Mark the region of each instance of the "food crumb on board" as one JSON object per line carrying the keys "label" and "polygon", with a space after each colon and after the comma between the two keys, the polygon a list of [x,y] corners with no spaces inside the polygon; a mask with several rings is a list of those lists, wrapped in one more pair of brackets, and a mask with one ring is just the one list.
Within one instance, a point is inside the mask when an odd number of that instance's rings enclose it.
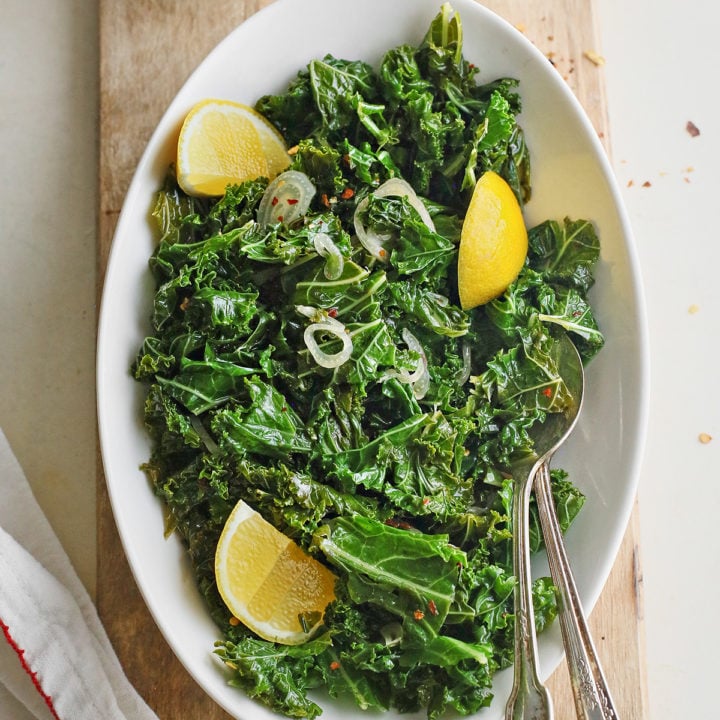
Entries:
{"label": "food crumb on board", "polygon": [[712,441],[712,436],[707,433],[702,432],[698,436],[699,441],[703,444],[707,444]]}
{"label": "food crumb on board", "polygon": [[688,308],[688,313],[690,314],[694,314],[698,313],[700,309],[699,305],[692,303]]}
{"label": "food crumb on board", "polygon": [[700,135],[700,130],[692,121],[688,121],[686,125],[686,129],[692,138]]}
{"label": "food crumb on board", "polygon": [[[690,175],[695,172],[695,168],[692,166],[687,166],[676,173],[665,170],[658,171],[658,177],[661,178],[672,177],[673,175],[677,176],[678,173],[682,174],[682,180],[689,185],[692,181]],[[631,178],[626,181],[626,187],[630,188],[636,186],[636,181]],[[648,188],[652,187],[652,183],[649,179],[639,184],[644,188]],[[627,160],[621,160],[619,164],[627,164]]]}
{"label": "food crumb on board", "polygon": [[605,59],[603,56],[592,50],[585,50],[583,55],[595,65],[597,66],[601,66],[605,64]]}

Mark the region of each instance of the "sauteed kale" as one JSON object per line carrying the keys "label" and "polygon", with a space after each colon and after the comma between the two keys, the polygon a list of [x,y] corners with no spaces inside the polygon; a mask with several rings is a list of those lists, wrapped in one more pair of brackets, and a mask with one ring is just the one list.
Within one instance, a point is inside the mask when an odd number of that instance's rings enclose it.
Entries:
{"label": "sauteed kale", "polygon": [[[256,108],[277,126],[292,147],[292,170],[305,174],[317,189],[305,216],[292,224],[258,222],[258,207],[269,182],[264,178],[229,187],[222,199],[190,198],[178,188],[171,170],[154,209],[160,240],[149,263],[156,286],[151,329],[132,368],[136,378],[147,383],[145,419],[154,447],[145,470],[167,508],[167,532],[177,531],[186,543],[200,590],[223,635],[214,652],[230,667],[231,682],[280,713],[315,718],[321,711],[307,691],[324,686],[331,696],[352,696],[360,708],[426,710],[431,719],[450,708],[466,715],[489,703],[494,672],[511,663],[513,646],[510,469],[513,459],[532,451],[527,429],[554,409],[551,388],[562,383],[549,351],[559,334],[569,332],[587,361],[604,343],[587,298],[600,248],[592,223],[582,220],[547,221],[529,230],[529,255],[523,271],[502,297],[466,313],[458,305],[455,281],[460,227],[475,180],[487,169],[504,176],[522,203],[531,197],[529,154],[516,118],[521,106],[514,79],[478,83],[479,70],[463,58],[460,20],[444,5],[420,45],[392,48],[377,67],[328,56],[307,65],[283,93],[260,98]],[[212,557],[226,518],[240,498],[338,574],[337,600],[326,610],[324,630],[300,646],[281,646],[259,639],[241,625],[232,625],[215,586]],[[564,528],[580,510],[584,497],[561,470],[554,470],[554,494]],[[432,231],[407,197],[381,197],[374,192],[391,178],[405,178],[432,216]],[[538,629],[553,621],[556,611],[551,581],[539,578],[533,587]],[[358,205],[363,202],[362,225],[387,240],[388,258],[375,258],[357,238]],[[336,332],[317,333],[310,348],[304,331],[313,319],[350,334],[350,355]],[[532,536],[536,550],[541,542],[536,522]],[[383,563],[383,576],[367,570]]]}

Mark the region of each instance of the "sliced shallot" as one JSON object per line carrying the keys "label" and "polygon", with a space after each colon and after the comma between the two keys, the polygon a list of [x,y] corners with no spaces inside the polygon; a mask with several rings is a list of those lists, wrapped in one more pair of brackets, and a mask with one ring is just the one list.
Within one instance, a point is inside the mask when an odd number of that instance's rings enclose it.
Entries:
{"label": "sliced shallot", "polygon": [[281,173],[269,184],[259,204],[257,216],[258,223],[263,226],[281,223],[288,225],[305,215],[316,192],[316,189],[309,177],[304,173],[292,170]]}
{"label": "sliced shallot", "polygon": [[427,209],[410,184],[402,178],[391,178],[376,189],[373,194],[378,197],[406,197],[412,206],[417,212],[423,222],[430,230],[435,231],[435,227]]}
{"label": "sliced shallot", "polygon": [[415,370],[411,374],[405,369],[398,370],[392,369],[385,371],[384,377],[394,377],[401,382],[412,385],[413,389],[413,394],[416,399],[422,399],[428,391],[430,378],[428,370],[428,365],[426,355],[422,346],[415,336],[405,327],[402,332],[402,336],[409,349],[417,353],[419,356]]}
{"label": "sliced shallot", "polygon": [[329,280],[337,280],[342,274],[344,266],[344,259],[342,254],[332,239],[327,233],[319,232],[314,237],[313,241],[316,252],[322,257],[326,258],[326,262],[324,270],[325,277]]}
{"label": "sliced shallot", "polygon": [[[304,340],[308,350],[317,364],[326,368],[336,368],[345,363],[351,356],[353,348],[352,340],[344,324],[336,319],[329,316],[322,310],[308,306],[296,306],[297,311],[314,321],[304,330]],[[321,349],[316,338],[316,333],[320,333],[334,336],[342,342],[343,346],[341,350],[336,353],[327,353]]]}
{"label": "sliced shallot", "polygon": [[463,367],[458,372],[455,377],[457,383],[460,386],[464,385],[470,377],[471,371],[471,348],[468,342],[462,342],[462,351]]}
{"label": "sliced shallot", "polygon": [[[401,178],[391,178],[377,188],[373,193],[377,197],[406,197],[411,205],[417,212],[423,222],[431,231],[435,232],[435,227],[427,209],[410,184]],[[376,233],[366,229],[360,217],[368,205],[368,198],[364,198],[357,206],[353,218],[355,232],[360,242],[370,255],[383,262],[387,261],[388,257],[387,251],[384,247],[384,243],[390,239],[390,235]]]}

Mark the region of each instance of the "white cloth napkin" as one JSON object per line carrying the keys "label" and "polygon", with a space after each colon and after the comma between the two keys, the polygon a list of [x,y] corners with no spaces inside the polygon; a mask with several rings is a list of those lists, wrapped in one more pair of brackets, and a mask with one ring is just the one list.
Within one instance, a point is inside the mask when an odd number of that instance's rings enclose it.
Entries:
{"label": "white cloth napkin", "polygon": [[31,489],[4,435],[0,429],[0,720],[157,720],[157,716],[145,703],[126,678],[90,598],[32,493]]}

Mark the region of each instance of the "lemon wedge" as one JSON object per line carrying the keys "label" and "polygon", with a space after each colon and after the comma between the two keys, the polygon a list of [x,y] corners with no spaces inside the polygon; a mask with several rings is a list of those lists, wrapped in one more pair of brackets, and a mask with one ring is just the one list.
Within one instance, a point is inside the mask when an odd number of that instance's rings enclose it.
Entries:
{"label": "lemon wedge", "polygon": [[488,171],[483,174],[477,182],[463,223],[458,258],[458,288],[461,306],[467,310],[486,303],[502,294],[517,277],[526,259],[528,248],[528,237],[519,202],[508,183],[498,174]]}
{"label": "lemon wedge", "polygon": [[217,546],[215,558],[215,573],[218,590],[228,608],[237,619],[265,640],[288,645],[298,645],[308,640],[322,623],[322,617],[327,606],[334,598],[335,576],[329,569],[309,555],[244,502],[239,501],[228,518]]}
{"label": "lemon wedge", "polygon": [[270,122],[251,107],[227,100],[208,99],[197,103],[188,113],[183,123],[178,140],[176,165],[178,184],[188,195],[207,196],[220,196],[224,194],[227,185],[263,177],[273,178],[289,166],[290,160],[283,138]]}

